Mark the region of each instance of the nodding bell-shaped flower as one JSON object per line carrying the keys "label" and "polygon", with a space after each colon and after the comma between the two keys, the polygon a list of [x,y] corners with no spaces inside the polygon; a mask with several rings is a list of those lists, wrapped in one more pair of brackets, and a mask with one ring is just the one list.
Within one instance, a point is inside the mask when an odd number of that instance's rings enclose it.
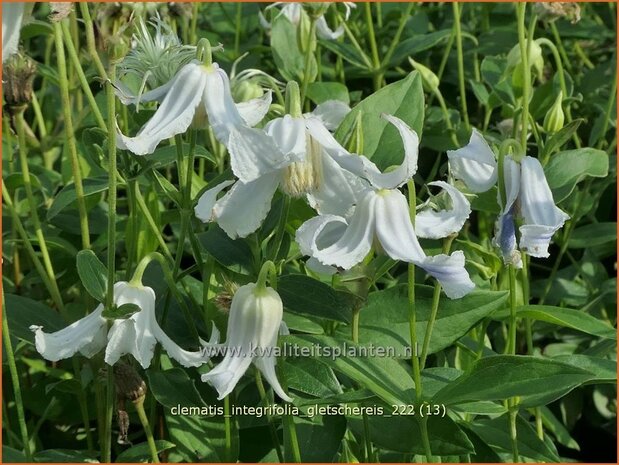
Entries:
{"label": "nodding bell-shaped flower", "polygon": [[[113,366],[123,355],[131,354],[144,369],[149,368],[157,342],[161,344],[169,356],[185,367],[196,367],[208,362],[202,351],[191,352],[183,349],[167,336],[157,323],[155,312],[155,294],[152,288],[131,282],[120,282],[114,284],[114,304],[119,307],[126,304],[134,304],[140,310],[125,318],[115,318],[108,331],[108,321],[104,316],[104,305],[100,304],[92,313],[61,330],[53,333],[45,333],[40,325],[29,327],[35,334],[35,345],[38,352],[47,360],[57,361],[71,357],[79,352],[89,359],[105,347],[105,362]],[[216,344],[219,334],[214,326],[210,344]]]}
{"label": "nodding bell-shaped flower", "polygon": [[[296,239],[303,254],[308,255],[324,266],[334,266],[348,270],[363,261],[374,245],[378,245],[391,258],[417,264],[440,282],[449,298],[460,298],[475,288],[464,267],[465,261],[462,251],[457,251],[449,255],[427,256],[421,247],[417,237],[445,237],[460,230],[470,212],[470,207],[464,196],[456,189],[446,183],[440,182],[432,183],[444,188],[451,200],[452,206],[449,210],[436,211],[425,208],[419,215],[419,221],[415,228],[411,221],[406,197],[396,188],[412,178],[416,170],[419,140],[417,134],[398,118],[385,115],[384,117],[398,128],[404,142],[405,156],[401,165],[391,172],[381,173],[376,166],[364,157],[342,155],[340,162],[352,171],[365,177],[368,182],[365,189],[358,196],[354,212],[348,219],[342,216],[326,214],[311,218],[297,230]],[[316,270],[315,263],[308,264]]]}
{"label": "nodding bell-shaped flower", "polygon": [[9,57],[17,52],[24,11],[25,3],[21,2],[2,2],[2,60],[3,64]]}
{"label": "nodding bell-shaped flower", "polygon": [[[297,26],[302,19],[303,11],[303,2],[276,2],[264,8],[266,11],[275,7],[283,5],[278,16],[283,15],[293,24]],[[325,40],[334,40],[342,36],[345,30],[341,24],[334,32],[328,25],[323,13],[319,15],[316,21],[316,33],[319,38]],[[345,8],[345,21],[349,20],[351,10],[357,6],[352,2],[342,2]],[[262,27],[267,30],[271,29],[271,24],[259,10],[259,17]],[[317,3],[314,5],[327,5],[330,3]]]}
{"label": "nodding bell-shaped flower", "polygon": [[[522,224],[519,228],[520,233],[519,248],[530,256],[544,258],[549,256],[548,248],[553,235],[570,217],[556,206],[541,163],[533,157],[525,156],[520,159],[507,155],[504,160],[505,202],[501,198],[501,193],[498,194],[498,202],[501,207],[501,212],[496,224],[494,243],[500,249],[505,263],[521,266],[519,252],[515,249],[518,243],[516,236],[515,217],[519,216],[522,220]],[[455,178],[462,180],[472,192],[485,192],[498,182],[498,164],[491,149],[478,131],[473,130],[469,144],[463,148],[453,151],[448,151],[450,169]]]}
{"label": "nodding bell-shaped flower", "polygon": [[258,369],[280,398],[288,402],[293,401],[284,391],[279,382],[275,371],[276,361],[274,350],[276,346],[283,315],[283,304],[281,298],[273,288],[267,287],[259,282],[258,284],[250,283],[239,288],[233,296],[229,316],[225,346],[226,354],[223,360],[212,370],[201,376],[202,380],[211,384],[217,391],[220,399],[226,397],[233,389],[252,363]]}
{"label": "nodding bell-shaped flower", "polygon": [[[301,115],[299,107],[292,114],[272,120],[265,127],[266,134],[272,141],[280,158],[288,161],[280,167],[275,168],[264,165],[258,166],[250,164],[238,168],[247,175],[253,174],[257,177],[248,183],[241,178],[238,182],[226,181],[204,192],[195,208],[195,215],[204,222],[215,221],[231,238],[245,237],[259,228],[270,210],[272,198],[279,186],[287,194],[294,197],[309,196],[311,204],[324,204],[326,199],[332,199],[325,203],[333,209],[327,213],[350,209],[354,202],[355,194],[351,186],[357,182],[354,175],[341,168],[332,157],[332,152],[345,151],[339,145],[322,122],[312,114]],[[218,194],[233,183],[232,188],[221,198],[217,200]]]}

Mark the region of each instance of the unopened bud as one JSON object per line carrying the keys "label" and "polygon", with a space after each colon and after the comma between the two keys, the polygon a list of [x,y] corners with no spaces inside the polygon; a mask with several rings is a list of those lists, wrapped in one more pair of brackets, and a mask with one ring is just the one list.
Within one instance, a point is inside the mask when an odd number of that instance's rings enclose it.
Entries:
{"label": "unopened bud", "polygon": [[424,89],[428,92],[432,93],[436,92],[439,86],[440,81],[437,75],[431,70],[425,66],[415,61],[411,58],[409,58],[409,61],[414,68],[420,75],[422,79],[422,84]]}
{"label": "unopened bud", "polygon": [[544,130],[548,133],[554,133],[562,129],[564,125],[565,116],[562,107],[563,94],[561,90],[555,101],[552,106],[548,111],[545,116],[544,120],[543,125]]}
{"label": "unopened bud", "polygon": [[[523,84],[523,78],[524,74],[521,56],[520,45],[516,44],[510,51],[507,57],[507,64],[506,73],[511,74],[512,76],[512,83],[514,87],[521,88]],[[543,77],[543,71],[544,61],[541,47],[537,41],[533,41],[532,40],[528,58],[528,63],[529,69],[533,69],[539,77]]]}
{"label": "unopened bud", "polygon": [[5,104],[10,112],[20,111],[25,109],[32,99],[33,84],[37,69],[36,64],[32,59],[25,55],[18,53],[9,58],[5,63],[3,67],[3,76],[4,82],[3,89]]}
{"label": "unopened bud", "polygon": [[258,83],[246,80],[240,82],[232,89],[232,93],[233,97],[236,102],[245,102],[255,98],[258,98],[264,95],[264,89]]}
{"label": "unopened bud", "polygon": [[363,153],[364,147],[363,126],[362,122],[362,118],[363,114],[361,110],[358,110],[352,132],[346,148],[347,148],[348,152],[353,153],[359,154]]}

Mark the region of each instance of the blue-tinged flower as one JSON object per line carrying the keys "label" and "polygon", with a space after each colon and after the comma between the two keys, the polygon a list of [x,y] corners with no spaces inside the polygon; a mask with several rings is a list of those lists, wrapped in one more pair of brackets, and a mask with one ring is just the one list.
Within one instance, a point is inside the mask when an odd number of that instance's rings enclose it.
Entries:
{"label": "blue-tinged flower", "polygon": [[226,397],[233,389],[252,363],[262,374],[280,398],[289,402],[293,401],[284,391],[279,382],[275,371],[276,361],[275,348],[282,323],[283,309],[283,303],[278,293],[274,289],[261,285],[250,283],[239,288],[234,295],[231,304],[225,344],[226,354],[223,360],[213,369],[201,377],[203,381],[210,383],[217,391],[220,399]]}
{"label": "blue-tinged flower", "polygon": [[4,63],[9,57],[17,52],[24,11],[25,3],[21,2],[2,2],[2,62]]}
{"label": "blue-tinged flower", "polygon": [[[556,206],[541,163],[533,157],[525,156],[519,161],[507,155],[504,160],[504,175],[506,199],[502,199],[499,191],[498,202],[501,207],[501,212],[496,224],[494,244],[499,247],[505,263],[520,266],[520,257],[516,247],[514,216],[522,217],[519,246],[521,251],[525,252],[531,256],[544,258],[549,256],[548,248],[553,235],[570,217]],[[471,191],[477,193],[486,191],[498,182],[498,164],[492,151],[479,132],[473,130],[469,144],[461,149],[448,152],[451,173],[456,178],[462,180]]]}
{"label": "blue-tinged flower", "polygon": [[[117,282],[114,286],[114,305],[119,306],[126,304],[133,304],[140,308],[137,312],[126,318],[115,319],[108,331],[108,320],[103,317],[104,304],[99,305],[93,312],[63,329],[53,333],[45,333],[40,325],[29,327],[35,334],[35,345],[38,352],[47,360],[57,361],[71,357],[79,352],[90,359],[105,347],[105,362],[113,366],[123,355],[130,354],[137,360],[144,369],[149,368],[157,341],[161,344],[170,357],[186,367],[196,367],[208,362],[202,351],[190,352],[179,347],[161,328],[156,321],[155,308],[155,294],[152,288],[133,283]],[[219,334],[214,326],[210,344],[216,344]]]}

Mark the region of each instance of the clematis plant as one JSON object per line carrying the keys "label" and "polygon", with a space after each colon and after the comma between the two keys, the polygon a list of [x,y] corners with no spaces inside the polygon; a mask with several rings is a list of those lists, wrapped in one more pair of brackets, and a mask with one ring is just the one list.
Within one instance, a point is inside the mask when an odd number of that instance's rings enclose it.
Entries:
{"label": "clematis plant", "polygon": [[[332,144],[333,138],[319,116],[312,113],[301,115],[297,83],[292,80],[287,87],[287,98],[290,114],[270,121],[265,127],[265,134],[272,140],[279,158],[286,161],[282,166],[274,167],[268,163],[237,165],[235,173],[242,172],[246,177],[256,177],[251,182],[245,182],[242,177],[239,181],[225,181],[204,192],[195,208],[195,215],[204,222],[215,221],[231,238],[245,237],[259,228],[270,210],[272,199],[279,186],[288,195],[295,197],[307,195],[313,205],[323,205],[327,212],[339,211],[350,208],[354,200],[354,191],[352,186],[357,182],[355,175],[345,170],[330,156],[330,151],[324,146]],[[231,184],[233,188],[217,201],[217,195]],[[337,125],[333,115],[330,115],[330,125]],[[247,164],[252,162],[247,158]]]}
{"label": "clematis plant", "polygon": [[[35,345],[38,352],[46,359],[54,362],[71,357],[79,352],[87,358],[91,358],[105,348],[105,362],[113,366],[123,355],[131,354],[145,370],[149,367],[153,357],[156,344],[159,342],[170,357],[185,367],[197,367],[209,361],[201,351],[192,352],[182,349],[162,330],[156,320],[155,307],[156,298],[153,289],[134,280],[130,282],[117,282],[114,286],[114,304],[119,307],[130,303],[137,311],[130,315],[114,319],[110,327],[109,320],[105,318],[104,305],[100,304],[93,312],[63,329],[53,333],[45,333],[42,326],[31,325],[30,329],[35,333]],[[220,336],[214,325],[210,344],[215,344]]]}
{"label": "clematis plant", "polygon": [[279,295],[273,288],[266,285],[266,278],[269,271],[274,270],[273,262],[266,262],[262,268],[257,283],[251,283],[240,287],[232,298],[225,345],[226,354],[223,360],[213,369],[200,378],[215,387],[221,400],[231,392],[252,363],[262,373],[279,397],[288,402],[293,400],[283,389],[277,377],[275,369],[276,363],[275,349],[282,322],[283,304]]}
{"label": "clematis plant", "polygon": [[[531,256],[545,258],[549,256],[548,248],[553,234],[562,227],[569,216],[556,206],[541,163],[535,158],[529,156],[519,157],[512,155],[506,155],[503,164],[503,172],[504,186],[498,188],[498,200],[501,210],[495,229],[494,243],[500,250],[505,263],[521,266],[519,249]],[[454,151],[448,151],[450,170],[454,177],[463,181],[472,192],[478,193],[486,191],[499,182],[499,165],[490,147],[481,134],[474,128],[469,142],[466,146]],[[521,240],[516,239],[515,217],[522,218],[522,224],[519,228]]]}
{"label": "clematis plant", "polygon": [[403,140],[405,154],[403,163],[391,172],[383,173],[369,160],[364,157],[342,153],[337,157],[341,165],[365,179],[365,187],[357,193],[357,202],[353,212],[348,218],[340,215],[322,214],[307,221],[297,230],[296,239],[302,252],[323,265],[349,269],[362,262],[374,246],[378,245],[389,256],[394,259],[416,264],[440,282],[447,296],[451,298],[460,298],[475,288],[464,266],[465,260],[461,250],[448,255],[427,256],[419,244],[418,235],[437,238],[445,237],[460,230],[470,213],[470,207],[465,197],[456,189],[444,182],[432,183],[445,189],[452,201],[452,209],[439,211],[425,210],[419,216],[419,223],[413,227],[406,198],[398,189],[416,173],[419,139],[416,133],[395,116],[383,115],[388,121],[396,126]]}

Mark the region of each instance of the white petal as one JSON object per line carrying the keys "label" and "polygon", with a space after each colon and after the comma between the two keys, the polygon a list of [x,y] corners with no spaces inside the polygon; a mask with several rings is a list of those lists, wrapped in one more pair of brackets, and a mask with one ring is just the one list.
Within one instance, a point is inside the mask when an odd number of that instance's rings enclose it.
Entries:
{"label": "white petal", "polygon": [[359,176],[366,178],[374,187],[388,189],[400,186],[412,177],[417,169],[417,164],[419,140],[417,134],[398,118],[388,115],[383,115],[384,118],[396,126],[402,138],[404,146],[404,159],[401,165],[394,170],[387,173],[382,173],[375,164],[364,156],[353,155],[349,153],[339,144],[322,124],[314,118],[306,118],[306,125],[311,134],[323,146],[336,162],[345,169]]}
{"label": "white petal", "polygon": [[137,105],[141,102],[162,102],[165,97],[174,83],[174,79],[161,86],[140,95],[135,95],[125,84],[120,81],[117,81],[111,84],[113,85],[115,94],[124,105]]}
{"label": "white petal", "polygon": [[291,402],[294,400],[285,393],[278,380],[275,370],[276,360],[275,356],[266,356],[262,357],[258,357],[254,359],[254,364],[264,376],[264,377],[271,386],[277,395],[286,402]]}
{"label": "white petal", "polygon": [[12,55],[17,52],[21,29],[25,3],[21,2],[2,2],[2,59],[3,63]]}
{"label": "white petal", "polygon": [[260,123],[269,111],[272,100],[272,91],[268,89],[261,97],[255,98],[245,102],[237,103],[236,107],[243,120],[248,126],[252,127]]}
{"label": "white petal", "polygon": [[441,285],[446,295],[451,299],[457,299],[462,297],[472,291],[475,286],[465,268],[465,258],[462,251],[455,251],[449,256],[442,254],[426,258],[417,264],[437,280]]}
{"label": "white petal", "polygon": [[415,230],[418,237],[438,239],[443,238],[455,233],[459,232],[468,218],[471,212],[470,204],[466,198],[459,190],[447,183],[442,181],[428,183],[429,186],[439,186],[450,196],[452,208],[448,210],[435,211],[430,208],[416,213]]}
{"label": "white petal", "polygon": [[221,69],[215,62],[205,70],[206,81],[204,92],[204,102],[210,125],[217,140],[226,146],[228,145],[230,136],[233,129],[246,125],[232,97],[229,83],[229,79],[225,71]]}
{"label": "white petal", "polygon": [[320,183],[319,188],[308,194],[308,200],[311,206],[320,214],[333,214],[346,217],[352,214],[354,207],[361,193],[367,189],[367,185],[362,180],[352,173],[344,169],[323,151],[322,158],[322,179]]}
{"label": "white petal", "polygon": [[265,219],[271,207],[271,201],[280,181],[280,173],[267,174],[249,183],[238,181],[227,194],[216,202],[212,210],[214,219],[225,232],[233,239],[240,237],[245,237],[257,230]]}
{"label": "white petal", "polygon": [[494,246],[500,249],[503,261],[506,264],[512,264],[519,268],[522,266],[520,254],[517,250],[517,246],[513,208],[506,212],[502,212],[497,219],[495,225],[495,235],[492,242]]}
{"label": "white petal", "polygon": [[[519,164],[507,155],[504,160],[504,178],[507,201],[502,211],[510,211],[518,197],[520,190],[520,181],[521,177]],[[500,188],[497,194],[499,205],[503,205],[501,198]]]}
{"label": "white petal", "polygon": [[225,188],[235,183],[232,179],[221,183],[216,186],[205,191],[199,199],[194,211],[197,218],[206,223],[213,220],[213,209],[217,199],[217,195]]}
{"label": "white petal", "polygon": [[306,262],[306,268],[310,270],[315,273],[330,276],[332,276],[337,273],[338,269],[336,267],[328,265],[324,265],[314,258],[310,257]]}
{"label": "white petal", "polygon": [[295,239],[299,246],[300,250],[303,255],[314,256],[316,252],[331,246],[341,239],[346,231],[348,224],[344,218],[338,216],[326,214],[314,217],[308,220],[297,229]]}
{"label": "white petal", "polygon": [[305,159],[307,152],[307,138],[304,119],[300,118],[295,118],[289,115],[275,119],[269,122],[265,128],[266,133],[272,138],[279,149],[283,154],[296,161]]}
{"label": "white petal", "polygon": [[157,341],[153,329],[153,321],[156,325],[155,314],[155,294],[151,287],[137,286],[124,282],[115,283],[114,292],[114,301],[116,305],[133,304],[139,307],[140,311],[125,319],[116,319],[108,335],[108,345],[106,349],[105,362],[112,365],[122,356],[130,353],[144,369],[149,368]]}
{"label": "white petal", "polygon": [[258,14],[259,16],[259,21],[263,29],[268,30],[272,29],[271,28],[271,23],[264,17],[263,13],[259,10]]}
{"label": "white petal", "polygon": [[451,172],[455,178],[463,181],[472,192],[478,193],[487,191],[497,182],[497,162],[491,149],[481,134],[475,129],[473,129],[469,142],[466,146],[456,150],[448,150],[447,153]]}
{"label": "white petal", "polygon": [[425,255],[419,243],[410,219],[409,207],[405,197],[399,190],[390,190],[388,191],[380,191],[376,196],[376,234],[379,241],[385,252],[392,258],[396,260],[401,260],[412,263],[417,263],[424,259]]}
{"label": "white petal", "polygon": [[375,225],[375,204],[376,194],[370,191],[364,197],[356,208],[348,226],[344,233],[338,241],[332,245],[323,249],[314,246],[313,256],[325,265],[334,265],[345,269],[349,269],[362,261],[367,255],[371,249],[373,240]]}
{"label": "white petal", "polygon": [[314,117],[321,121],[326,128],[330,131],[335,131],[342,121],[351,110],[351,108],[344,102],[337,100],[329,100],[317,105],[315,109],[310,113],[303,114],[306,118],[310,117]]}
{"label": "white petal", "polygon": [[137,155],[143,155],[152,153],[160,142],[175,135],[184,133],[189,127],[193,121],[197,106],[201,103],[206,80],[205,75],[200,65],[192,62],[184,66],[175,77],[171,86],[163,101],[153,116],[143,127],[135,137],[128,137],[119,132],[117,142],[118,148],[128,150]]}
{"label": "white petal", "polygon": [[105,346],[105,339],[101,345],[100,333],[107,330],[107,321],[101,316],[104,306],[100,304],[94,311],[85,317],[58,331],[53,333],[46,333],[42,331],[42,327],[33,325],[29,328],[35,333],[35,345],[38,352],[46,359],[54,362],[71,357],[79,351],[84,350],[84,355],[90,358]]}
{"label": "white petal", "polygon": [[334,40],[342,36],[344,32],[344,28],[342,24],[334,31],[330,29],[323,15],[316,21],[316,29],[317,35],[320,39],[327,40]]}
{"label": "white petal", "polygon": [[284,14],[289,20],[292,24],[296,25],[300,22],[301,18],[302,7],[300,3],[296,3],[278,2],[281,4],[285,4],[281,11],[281,14]]}
{"label": "white petal", "polygon": [[554,232],[561,228],[569,216],[555,205],[553,198],[544,173],[543,168],[537,159],[527,156],[521,162],[522,173],[521,178],[520,205],[521,213],[525,224],[519,228],[522,234],[519,247],[533,257],[549,257],[548,246]]}
{"label": "white petal", "polygon": [[234,174],[242,181],[246,183],[253,181],[266,174],[273,173],[288,165],[292,162],[290,156],[284,155],[277,146],[273,139],[263,131],[256,129],[243,126],[235,127],[231,132],[228,147],[230,153],[231,165]]}
{"label": "white petal", "polygon": [[154,321],[152,327],[156,338],[170,357],[185,367],[197,367],[202,365],[208,361],[208,359],[202,350],[196,351],[188,351],[183,349],[174,342],[159,326],[156,321]]}

